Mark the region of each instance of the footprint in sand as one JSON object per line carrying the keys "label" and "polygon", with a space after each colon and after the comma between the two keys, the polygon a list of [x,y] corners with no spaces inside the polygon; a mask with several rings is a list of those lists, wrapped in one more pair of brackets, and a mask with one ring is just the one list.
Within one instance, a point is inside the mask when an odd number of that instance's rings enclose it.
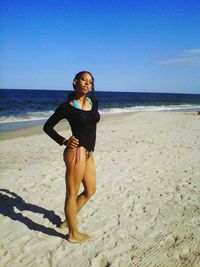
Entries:
{"label": "footprint in sand", "polygon": [[178,239],[178,237],[173,235],[168,235],[165,239],[160,242],[160,245],[165,248],[168,249],[175,246],[176,243]]}
{"label": "footprint in sand", "polygon": [[182,249],[179,255],[180,259],[184,261],[189,260],[191,256],[191,251],[189,247],[186,247]]}
{"label": "footprint in sand", "polygon": [[110,266],[110,264],[102,253],[97,254],[93,259],[91,259],[90,265],[91,267],[102,266]]}

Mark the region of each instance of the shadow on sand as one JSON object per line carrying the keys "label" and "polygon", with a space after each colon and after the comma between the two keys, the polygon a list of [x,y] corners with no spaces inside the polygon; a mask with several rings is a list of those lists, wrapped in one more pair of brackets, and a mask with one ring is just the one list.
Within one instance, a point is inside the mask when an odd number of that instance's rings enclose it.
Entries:
{"label": "shadow on sand", "polygon": [[45,209],[36,205],[30,203],[26,203],[22,198],[15,193],[10,191],[7,189],[0,189],[0,214],[6,216],[15,221],[19,221],[24,224],[30,229],[36,231],[41,232],[47,235],[59,237],[63,239],[66,239],[66,235],[62,234],[51,228],[48,228],[43,225],[36,223],[27,217],[23,216],[23,214],[19,212],[19,213],[14,212],[14,207],[15,207],[20,211],[24,212],[23,211],[27,210],[32,212],[35,213],[43,214],[43,217],[48,219],[51,223],[57,226],[59,226],[61,222],[61,221],[60,217],[53,212],[53,211]]}

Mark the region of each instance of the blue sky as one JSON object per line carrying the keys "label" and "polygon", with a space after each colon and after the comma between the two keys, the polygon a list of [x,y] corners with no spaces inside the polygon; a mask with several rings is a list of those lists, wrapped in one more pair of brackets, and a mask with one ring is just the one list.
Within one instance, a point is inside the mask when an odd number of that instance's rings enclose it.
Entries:
{"label": "blue sky", "polygon": [[36,0],[2,0],[0,11],[0,88],[61,89],[72,90],[71,82],[77,72],[81,70],[88,70],[94,74],[96,90],[103,91],[163,92],[184,93],[200,93],[200,1],[187,0],[139,1],[112,1],[94,1]]}

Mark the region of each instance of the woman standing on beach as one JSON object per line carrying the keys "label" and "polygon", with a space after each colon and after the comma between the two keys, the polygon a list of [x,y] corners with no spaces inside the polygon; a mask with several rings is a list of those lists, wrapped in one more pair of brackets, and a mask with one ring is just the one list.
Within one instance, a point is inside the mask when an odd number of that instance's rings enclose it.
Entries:
{"label": "woman standing on beach", "polygon": [[[65,212],[66,220],[61,225],[61,227],[68,226],[69,230],[68,241],[74,243],[78,243],[92,238],[88,233],[81,233],[78,229],[77,214],[83,206],[95,192],[96,188],[96,170],[93,155],[96,139],[96,124],[100,119],[100,115],[98,111],[98,102],[95,95],[94,84],[94,79],[91,73],[87,71],[82,71],[77,73],[73,81],[73,87],[75,92],[68,95],[68,99],[57,107],[53,115],[45,122],[43,129],[50,137],[60,145],[65,145],[66,147],[63,153],[63,157],[66,167],[66,172],[65,176],[66,184],[66,194],[64,212]],[[67,139],[58,134],[53,128],[58,122],[66,117],[71,127],[72,135],[69,139]],[[78,195],[81,182],[83,183],[84,191]],[[91,100],[87,95],[91,90]]]}

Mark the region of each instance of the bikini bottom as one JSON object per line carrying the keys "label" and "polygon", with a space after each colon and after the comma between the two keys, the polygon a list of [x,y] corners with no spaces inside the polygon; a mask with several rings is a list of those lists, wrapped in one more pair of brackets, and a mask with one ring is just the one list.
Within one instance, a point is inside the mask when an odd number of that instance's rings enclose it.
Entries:
{"label": "bikini bottom", "polygon": [[92,155],[93,151],[90,151],[86,149],[86,157],[87,159]]}
{"label": "bikini bottom", "polygon": [[[76,150],[76,159],[75,163],[78,163],[80,160],[81,152],[80,147],[77,147]],[[93,151],[91,150],[90,152],[87,148],[86,150],[86,157],[87,159],[92,155]]]}

